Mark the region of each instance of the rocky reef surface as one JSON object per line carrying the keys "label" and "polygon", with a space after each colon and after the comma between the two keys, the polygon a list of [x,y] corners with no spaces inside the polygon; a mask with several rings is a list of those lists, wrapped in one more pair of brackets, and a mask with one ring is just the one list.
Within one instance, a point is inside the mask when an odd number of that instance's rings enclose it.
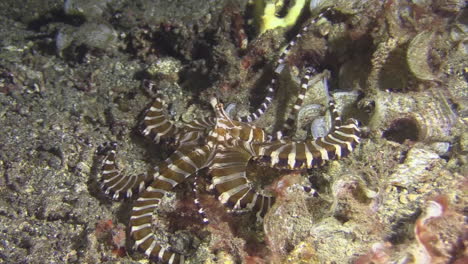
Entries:
{"label": "rocky reef surface", "polygon": [[[288,56],[274,104],[256,124],[270,132],[282,125],[285,111],[294,101],[303,67],[314,62],[330,79],[330,93],[334,95],[339,111],[346,117],[353,116],[361,121],[365,132],[358,148],[347,158],[310,171],[274,171],[253,165],[251,173],[279,197],[261,225],[256,224],[249,215],[230,215],[210,191],[201,195],[211,224],[202,225],[193,204],[190,186],[182,186],[169,205],[174,211],[169,222],[180,222],[164,225],[189,255],[187,263],[466,263],[468,258],[466,225],[468,173],[468,16],[465,1],[444,0],[390,1],[305,1],[295,26],[274,28],[261,34],[252,21],[264,19],[258,9],[273,1],[254,1],[256,10],[244,0],[180,1],[148,0],[36,0],[22,1],[2,0],[0,4],[0,263],[148,263],[145,255],[133,249],[127,228],[132,200],[114,201],[99,189],[99,161],[95,154],[98,145],[113,140],[119,144],[120,162],[125,170],[136,174],[143,173],[166,157],[171,150],[167,146],[150,144],[138,131],[138,122],[152,98],[140,85],[144,79],[152,79],[167,98],[169,112],[178,123],[211,113],[209,98],[215,95],[237,114],[246,114],[262,100],[282,47],[322,10],[331,10],[305,33]],[[299,112],[296,138],[317,130],[314,120],[325,108],[323,87],[317,80],[307,93],[304,108]],[[283,3],[269,16],[285,17],[296,1],[277,1]]]}

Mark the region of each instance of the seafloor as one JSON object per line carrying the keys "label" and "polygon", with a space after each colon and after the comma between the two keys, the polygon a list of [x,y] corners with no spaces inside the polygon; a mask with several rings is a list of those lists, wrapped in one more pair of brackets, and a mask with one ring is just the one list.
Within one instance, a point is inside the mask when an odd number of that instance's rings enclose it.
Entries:
{"label": "seafloor", "polygon": [[[216,194],[206,190],[210,180],[206,171],[200,171],[202,199],[210,224],[204,226],[192,201],[191,184],[181,186],[169,204],[175,210],[162,217],[163,240],[169,240],[187,254],[189,263],[468,263],[466,222],[468,181],[468,13],[464,1],[445,0],[407,1],[307,1],[293,28],[278,27],[260,34],[257,26],[263,19],[246,0],[191,1],[129,0],[1,0],[0,5],[0,263],[148,263],[146,256],[133,248],[127,228],[132,199],[114,201],[99,189],[99,158],[94,153],[100,144],[111,141],[118,142],[120,166],[128,173],[144,173],[172,152],[170,146],[152,144],[139,133],[138,124],[152,97],[141,85],[144,79],[151,79],[166,98],[170,115],[179,123],[210,114],[209,98],[214,95],[239,114],[246,114],[261,102],[282,48],[323,10],[330,10],[306,32],[288,56],[273,106],[256,124],[270,132],[280,127],[298,91],[297,80],[306,65],[312,65],[330,77],[330,90],[343,116],[359,118],[364,128],[361,142],[350,156],[311,171],[276,171],[253,163],[249,171],[253,178],[279,197],[261,225],[249,215],[230,215],[216,199]],[[320,129],[312,122],[325,108],[323,87],[313,84],[297,117],[298,125],[295,137],[301,138],[310,130]],[[297,1],[278,1],[286,5],[278,7],[276,16],[281,20]]]}

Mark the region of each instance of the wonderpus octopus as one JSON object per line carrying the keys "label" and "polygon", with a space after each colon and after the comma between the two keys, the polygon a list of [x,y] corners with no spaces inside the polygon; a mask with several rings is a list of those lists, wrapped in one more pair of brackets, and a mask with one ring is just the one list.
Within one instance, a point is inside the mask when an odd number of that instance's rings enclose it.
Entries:
{"label": "wonderpus octopus", "polygon": [[[211,183],[210,188],[215,190],[221,202],[231,208],[231,212],[253,211],[260,222],[275,202],[275,197],[259,188],[247,177],[246,166],[252,159],[263,165],[285,170],[303,170],[321,166],[328,160],[338,159],[347,156],[360,141],[360,131],[358,121],[352,118],[343,123],[334,107],[333,99],[328,100],[332,119],[332,126],[327,135],[320,138],[297,141],[284,136],[280,133],[269,135],[261,128],[255,126],[251,123],[261,116],[271,104],[277,83],[277,77],[284,67],[285,59],[301,33],[294,40],[290,42],[278,59],[278,65],[268,89],[267,95],[259,107],[248,116],[235,119],[229,116],[220,102],[213,97],[210,102],[215,112],[214,117],[196,119],[189,123],[177,124],[171,120],[167,113],[162,95],[158,94],[146,113],[142,122],[142,134],[151,138],[155,143],[170,142],[175,146],[175,151],[149,173],[145,175],[130,175],[121,173],[116,164],[116,144],[107,144],[98,151],[105,156],[102,167],[102,185],[106,193],[113,193],[114,198],[124,195],[130,197],[136,191],[141,193],[134,202],[130,220],[130,232],[138,248],[151,258],[159,259],[164,263],[184,263],[184,255],[176,252],[169,246],[161,243],[154,230],[158,228],[154,223],[154,219],[158,217],[155,211],[163,197],[175,187],[203,168],[207,168]],[[302,81],[299,94],[284,128],[288,128],[301,106],[310,79],[316,72],[315,67],[307,67]],[[154,88],[154,83],[146,82],[150,88]],[[308,31],[306,26],[301,32]]]}

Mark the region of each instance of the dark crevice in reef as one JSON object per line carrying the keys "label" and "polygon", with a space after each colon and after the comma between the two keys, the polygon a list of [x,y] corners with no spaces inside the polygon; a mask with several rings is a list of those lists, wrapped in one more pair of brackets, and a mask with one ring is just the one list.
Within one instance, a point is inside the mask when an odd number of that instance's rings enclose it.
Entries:
{"label": "dark crevice in reef", "polygon": [[400,143],[401,144],[407,140],[416,141],[419,139],[420,129],[419,129],[417,121],[411,118],[399,118],[401,119],[394,120],[388,129],[384,131],[382,137],[388,140]]}

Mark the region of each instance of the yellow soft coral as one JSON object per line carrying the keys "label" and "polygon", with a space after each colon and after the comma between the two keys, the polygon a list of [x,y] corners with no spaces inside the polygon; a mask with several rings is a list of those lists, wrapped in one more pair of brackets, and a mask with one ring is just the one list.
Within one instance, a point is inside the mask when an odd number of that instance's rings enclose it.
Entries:
{"label": "yellow soft coral", "polygon": [[284,6],[284,0],[277,0],[273,2],[272,0],[255,0],[255,15],[258,21],[260,34],[262,34],[268,30],[280,27],[289,27],[294,25],[299,17],[308,0],[296,0],[294,4],[288,11],[287,15],[281,18],[276,16],[277,7]]}

